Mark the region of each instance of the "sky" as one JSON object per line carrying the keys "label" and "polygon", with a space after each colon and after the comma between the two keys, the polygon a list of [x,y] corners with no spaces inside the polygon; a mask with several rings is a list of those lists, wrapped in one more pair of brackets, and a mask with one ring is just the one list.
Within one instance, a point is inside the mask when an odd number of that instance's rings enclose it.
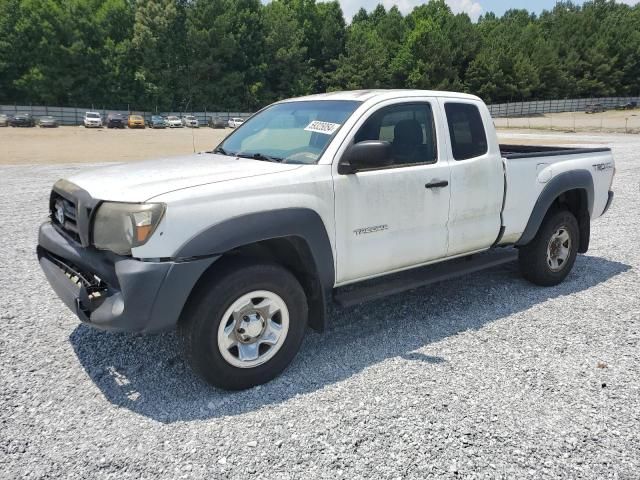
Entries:
{"label": "sky", "polygon": [[[545,9],[551,9],[555,4],[556,0],[446,0],[446,2],[452,9],[454,13],[465,12],[475,21],[482,13],[493,12],[501,16],[507,10],[513,8],[525,8],[530,11],[538,13]],[[348,21],[362,6],[370,12],[378,3],[382,3],[385,7],[389,8],[395,5],[405,14],[410,12],[414,7],[427,1],[428,0],[339,0],[346,18]],[[618,0],[618,2],[633,5],[640,3],[640,0]],[[573,3],[582,3],[582,1],[578,0]]]}

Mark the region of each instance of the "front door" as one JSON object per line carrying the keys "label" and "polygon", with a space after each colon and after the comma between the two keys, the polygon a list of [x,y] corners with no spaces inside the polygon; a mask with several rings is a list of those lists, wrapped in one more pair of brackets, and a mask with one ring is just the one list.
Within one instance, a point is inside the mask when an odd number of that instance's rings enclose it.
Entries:
{"label": "front door", "polygon": [[440,152],[439,134],[442,130],[438,103],[425,100],[377,107],[354,129],[355,133],[350,141],[354,143],[367,140],[383,140],[391,143],[392,158],[382,167],[360,171],[354,174],[339,174],[334,167],[336,228],[337,272],[338,285],[410,267],[446,256],[448,236],[447,228],[450,194],[447,155]]}

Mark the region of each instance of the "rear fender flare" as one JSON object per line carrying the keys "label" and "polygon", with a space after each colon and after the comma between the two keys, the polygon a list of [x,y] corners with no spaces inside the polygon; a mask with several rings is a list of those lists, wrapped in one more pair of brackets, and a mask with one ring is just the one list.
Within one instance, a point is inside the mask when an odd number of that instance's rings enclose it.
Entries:
{"label": "rear fender flare", "polygon": [[540,194],[535,204],[524,231],[520,239],[516,242],[516,246],[526,245],[533,240],[544,218],[555,200],[562,194],[571,190],[580,189],[586,191],[589,216],[590,218],[593,211],[594,191],[593,179],[590,172],[583,169],[579,169],[561,173],[548,182]]}

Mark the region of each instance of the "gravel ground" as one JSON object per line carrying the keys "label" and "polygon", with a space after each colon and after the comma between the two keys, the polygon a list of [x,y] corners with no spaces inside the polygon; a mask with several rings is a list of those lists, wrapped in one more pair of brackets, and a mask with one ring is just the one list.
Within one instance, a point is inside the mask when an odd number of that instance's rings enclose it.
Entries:
{"label": "gravel ground", "polygon": [[524,282],[512,265],[353,308],[332,311],[333,326],[324,336],[309,332],[300,354],[285,374],[267,385],[235,394],[210,388],[191,373],[180,356],[173,333],[146,337],[98,332],[81,325],[52,293],[39,269],[34,254],[37,226],[44,218],[51,182],[80,168],[72,165],[0,167],[0,234],[6,239],[0,252],[0,478],[28,478],[210,478],[330,478],[417,478],[638,478],[640,470],[640,250],[638,137],[602,136],[602,141],[613,146],[617,162],[616,199],[609,213],[593,225],[591,251],[579,257],[571,277],[559,287],[543,289]]}

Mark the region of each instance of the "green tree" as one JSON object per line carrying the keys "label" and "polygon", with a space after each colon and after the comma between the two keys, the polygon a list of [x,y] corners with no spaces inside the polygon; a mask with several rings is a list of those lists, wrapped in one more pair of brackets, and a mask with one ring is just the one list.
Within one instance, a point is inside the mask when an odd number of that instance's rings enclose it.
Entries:
{"label": "green tree", "polygon": [[183,78],[188,78],[184,73],[181,63],[176,57],[175,44],[184,44],[185,36],[177,21],[178,17],[178,5],[175,0],[138,0],[136,4],[135,19],[131,44],[132,56],[135,66],[133,76],[135,89],[134,94],[140,105],[150,109],[158,105],[162,109],[168,109],[175,105],[186,88],[178,81],[181,73]]}
{"label": "green tree", "polygon": [[382,38],[378,34],[376,30],[370,29],[367,22],[359,22],[350,26],[346,44],[346,51],[336,62],[336,68],[330,79],[330,88],[335,90],[344,89],[385,88],[390,86],[391,81],[390,72],[388,67],[390,62],[389,53]]}
{"label": "green tree", "polygon": [[15,87],[14,82],[18,75],[19,67],[18,50],[13,46],[17,45],[15,28],[15,24],[20,21],[21,12],[20,5],[20,0],[0,0],[0,102],[10,102],[18,97],[18,93]]}
{"label": "green tree", "polygon": [[298,22],[295,13],[289,4],[280,0],[276,0],[265,6],[264,13],[265,43],[264,68],[264,87],[261,98],[262,103],[267,103],[283,98],[305,94],[309,90],[310,82],[308,75],[308,69],[305,63],[307,51],[304,45],[304,33]]}
{"label": "green tree", "polygon": [[258,108],[265,85],[263,74],[264,28],[262,14],[262,6],[259,0],[195,0],[187,11],[187,41],[191,49],[186,78],[190,85],[185,103],[187,109],[197,105],[199,108],[240,110]]}
{"label": "green tree", "polygon": [[630,6],[611,0],[590,0],[578,5],[566,0],[538,16],[520,8],[507,11],[502,17],[489,12],[473,23],[466,14],[454,15],[444,0],[430,0],[403,17],[397,7],[377,6],[371,11],[360,9],[347,26],[338,1],[296,0],[107,0],[0,0],[0,102],[121,107],[128,103],[137,109],[255,109],[279,98],[345,88],[417,88],[466,90],[492,102],[597,95],[637,95],[640,91],[640,5]]}

